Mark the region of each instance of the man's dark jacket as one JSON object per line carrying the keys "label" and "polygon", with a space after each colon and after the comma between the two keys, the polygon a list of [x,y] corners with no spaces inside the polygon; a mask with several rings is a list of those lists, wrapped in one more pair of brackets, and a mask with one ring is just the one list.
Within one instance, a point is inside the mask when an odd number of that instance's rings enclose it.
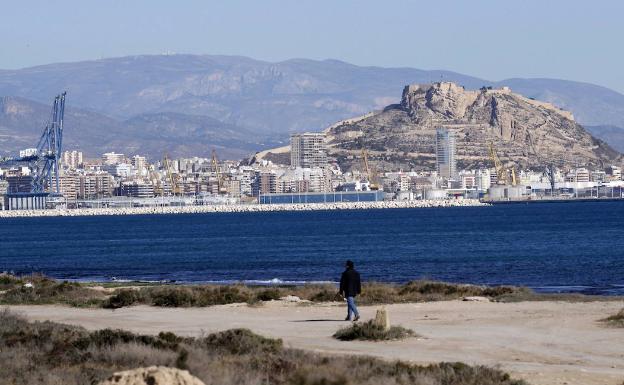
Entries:
{"label": "man's dark jacket", "polygon": [[351,268],[347,268],[342,274],[340,282],[340,292],[346,297],[354,297],[361,293],[361,288],[360,275],[355,269]]}

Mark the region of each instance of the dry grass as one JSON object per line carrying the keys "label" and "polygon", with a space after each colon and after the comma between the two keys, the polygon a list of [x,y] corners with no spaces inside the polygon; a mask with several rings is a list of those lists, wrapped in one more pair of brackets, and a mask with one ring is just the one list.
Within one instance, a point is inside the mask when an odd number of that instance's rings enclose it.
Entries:
{"label": "dry grass", "polygon": [[0,371],[3,383],[18,385],[61,385],[96,384],[116,371],[152,365],[161,365],[186,369],[209,385],[215,384],[226,385],[240,384],[251,385],[338,385],[408,384],[437,385],[525,385],[523,381],[512,380],[508,375],[496,369],[459,363],[444,363],[426,366],[419,366],[397,361],[393,362],[362,356],[332,356],[285,348],[280,340],[268,339],[243,329],[230,330],[197,338],[183,338],[170,333],[162,333],[157,336],[139,335],[119,330],[105,330],[90,332],[82,328],[47,322],[30,323],[12,313],[5,311],[0,313]]}
{"label": "dry grass", "polygon": [[340,329],[332,336],[335,338],[342,341],[363,340],[375,341],[394,340],[399,340],[411,337],[415,337],[416,333],[412,329],[407,329],[401,326],[391,326],[389,330],[385,330],[371,320],[360,323],[354,323],[351,325]]}
{"label": "dry grass", "polygon": [[624,328],[624,309],[622,309],[616,314],[600,320],[602,322],[614,327]]}
{"label": "dry grass", "polygon": [[[0,284],[5,292],[0,295],[0,304],[14,305],[23,304],[64,304],[79,307],[100,307],[107,296],[100,292],[89,289],[78,283],[64,281],[62,282],[47,278],[41,275],[35,275],[20,277],[15,277],[3,274],[0,278]],[[26,287],[27,282],[33,285],[31,287]]]}

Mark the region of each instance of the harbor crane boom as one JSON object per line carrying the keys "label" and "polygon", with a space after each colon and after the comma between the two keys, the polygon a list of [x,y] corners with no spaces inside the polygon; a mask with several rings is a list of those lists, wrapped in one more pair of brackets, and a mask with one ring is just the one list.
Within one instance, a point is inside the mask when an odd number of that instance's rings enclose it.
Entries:
{"label": "harbor crane boom", "polygon": [[55,97],[52,108],[51,116],[41,135],[34,152],[17,157],[5,158],[0,159],[0,164],[28,164],[32,174],[31,193],[45,193],[47,188],[49,192],[60,195],[60,182],[59,177],[60,171],[59,162],[62,151],[63,135],[63,126],[65,105],[66,91]]}
{"label": "harbor crane boom", "polygon": [[369,164],[367,152],[365,148],[362,148],[362,159],[364,171],[366,172],[370,190],[377,190],[379,189],[378,185],[374,182],[374,176]]}

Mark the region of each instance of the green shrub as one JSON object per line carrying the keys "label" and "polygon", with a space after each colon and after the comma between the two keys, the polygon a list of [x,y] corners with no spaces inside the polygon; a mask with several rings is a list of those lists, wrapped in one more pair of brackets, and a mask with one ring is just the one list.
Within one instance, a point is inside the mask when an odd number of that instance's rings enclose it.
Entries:
{"label": "green shrub", "polygon": [[332,290],[330,289],[322,288],[317,292],[313,294],[308,299],[314,302],[330,302],[335,301],[340,298],[339,297],[336,289]]}
{"label": "green shrub", "polygon": [[268,288],[270,289],[265,289],[257,293],[256,294],[256,299],[259,301],[264,301],[279,300],[282,296],[282,295],[279,289],[275,288]]}
{"label": "green shrub", "polygon": [[251,294],[245,287],[235,286],[224,285],[226,286],[208,287],[200,287],[196,289],[199,293],[199,300],[197,304],[199,306],[207,306],[249,302],[252,298]]}
{"label": "green shrub", "polygon": [[104,302],[103,307],[106,308],[115,309],[133,305],[139,303],[141,303],[144,299],[140,290],[126,289],[122,289],[118,291]]}
{"label": "green shrub", "polygon": [[82,286],[78,283],[63,281],[65,282],[58,282],[46,279],[40,279],[33,282],[33,287],[26,287],[20,285],[8,290],[0,296],[0,304],[50,304],[57,303],[66,304],[74,306],[100,306],[105,298],[105,294]]}
{"label": "green shrub", "polygon": [[274,353],[282,349],[283,344],[281,339],[271,339],[260,336],[247,329],[231,329],[225,331],[212,334],[204,338],[202,342],[208,347],[216,349],[224,350],[231,354]]}
{"label": "green shrub", "polygon": [[148,291],[153,305],[163,307],[189,307],[194,305],[197,303],[197,299],[192,289],[183,287],[161,287]]}
{"label": "green shrub", "polygon": [[22,285],[24,282],[19,278],[12,275],[6,274],[2,273],[4,274],[0,274],[0,290],[4,290],[12,288],[17,285]]}
{"label": "green shrub", "polygon": [[340,329],[332,336],[335,338],[343,341],[360,340],[382,341],[383,340],[398,340],[410,337],[416,336],[415,331],[398,326],[393,326],[388,330],[384,330],[384,328],[374,323],[372,319],[362,323],[354,323],[351,325]]}

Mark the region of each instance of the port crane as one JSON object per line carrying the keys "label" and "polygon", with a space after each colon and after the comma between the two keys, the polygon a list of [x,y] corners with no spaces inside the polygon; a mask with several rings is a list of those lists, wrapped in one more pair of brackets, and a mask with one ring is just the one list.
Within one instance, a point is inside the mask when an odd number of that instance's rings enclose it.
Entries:
{"label": "port crane", "polygon": [[369,184],[369,189],[372,190],[378,190],[379,186],[374,182],[374,174],[369,165],[367,152],[365,148],[362,148],[362,154],[361,152],[363,166],[364,170],[366,173]]}
{"label": "port crane", "polygon": [[[164,154],[163,161],[163,168],[166,173],[166,181],[170,184],[171,188],[171,192],[173,196],[179,195],[180,191],[177,181],[177,174],[174,174],[172,170],[173,169],[173,165],[171,160],[167,154]],[[164,188],[163,190],[163,196],[164,194]]]}
{"label": "port crane", "polygon": [[[499,158],[493,145],[492,141],[488,141],[488,151],[490,159],[494,165],[497,175],[497,183],[500,184],[506,185],[511,183],[511,185],[516,186],[517,182],[515,167],[505,168]],[[511,174],[511,180],[509,180],[509,174]]]}
{"label": "port crane", "polygon": [[60,170],[59,163],[62,151],[63,137],[63,127],[66,93],[64,92],[55,97],[53,104],[50,118],[45,127],[33,152],[22,154],[18,157],[10,157],[0,158],[0,164],[11,165],[27,164],[31,171],[32,179],[30,192],[37,194],[45,193],[46,189],[54,195],[61,196],[59,174]]}
{"label": "port crane", "polygon": [[218,189],[218,194],[227,194],[227,190],[224,185],[223,181],[223,177],[220,171],[218,161],[216,150],[213,149],[212,152],[211,161],[211,165],[215,174],[217,179]]}

